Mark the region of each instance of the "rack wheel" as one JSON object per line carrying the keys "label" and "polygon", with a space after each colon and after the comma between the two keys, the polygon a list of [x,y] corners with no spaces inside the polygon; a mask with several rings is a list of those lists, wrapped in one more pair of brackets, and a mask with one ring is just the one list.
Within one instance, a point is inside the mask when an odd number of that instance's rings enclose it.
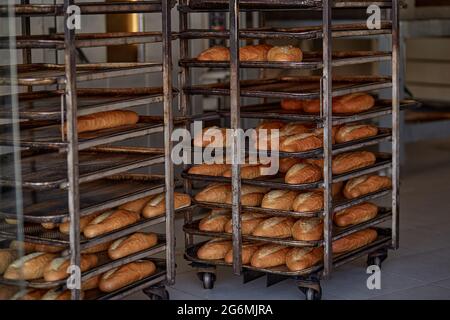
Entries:
{"label": "rack wheel", "polygon": [[214,273],[207,272],[203,272],[198,274],[200,278],[203,283],[203,288],[209,290],[214,288],[214,284],[216,279],[216,277]]}
{"label": "rack wheel", "polygon": [[369,254],[367,261],[367,266],[375,265],[381,268],[382,266],[383,261],[387,259],[387,250],[384,250],[376,252]]}
{"label": "rack wheel", "polygon": [[321,295],[321,290],[318,291],[312,288],[307,288],[306,291],[306,300],[311,301],[316,301],[321,300],[322,296]]}
{"label": "rack wheel", "polygon": [[152,287],[150,288],[144,289],[143,291],[147,296],[150,300],[170,300],[170,296],[168,291],[163,287]]}

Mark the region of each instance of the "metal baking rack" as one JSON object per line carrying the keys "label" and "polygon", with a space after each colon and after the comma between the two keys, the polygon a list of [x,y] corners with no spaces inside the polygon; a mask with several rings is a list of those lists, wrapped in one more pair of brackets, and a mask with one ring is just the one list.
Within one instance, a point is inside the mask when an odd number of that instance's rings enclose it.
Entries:
{"label": "metal baking rack", "polygon": [[[320,281],[332,276],[333,268],[365,255],[369,256],[368,263],[380,265],[386,257],[389,248],[398,249],[399,233],[399,109],[416,107],[415,101],[399,101],[399,0],[373,2],[369,1],[311,0],[285,1],[259,0],[255,1],[239,0],[224,1],[220,0],[182,0],[179,5],[180,21],[180,98],[183,116],[193,121],[209,121],[229,117],[232,130],[240,129],[243,118],[312,122],[324,129],[323,148],[293,155],[286,152],[279,156],[313,157],[324,157],[323,181],[308,188],[322,187],[324,191],[324,209],[317,212],[302,213],[241,206],[240,201],[241,183],[251,183],[273,188],[292,189],[292,186],[280,183],[274,178],[250,180],[241,179],[239,164],[232,165],[232,177],[225,180],[219,177],[198,176],[187,174],[188,164],[184,166],[185,191],[194,194],[194,181],[232,182],[232,202],[227,204],[217,203],[193,202],[200,208],[226,208],[231,210],[233,234],[222,235],[233,240],[233,264],[227,264],[223,261],[207,261],[198,259],[196,252],[201,244],[195,244],[194,235],[217,237],[217,234],[206,234],[198,230],[193,211],[185,212],[186,251],[185,256],[196,268],[205,288],[212,289],[216,280],[215,269],[217,265],[231,266],[235,274],[244,274],[244,283],[267,274],[268,286],[287,278],[295,278],[299,287],[309,299],[321,299]],[[324,216],[324,238],[320,243],[324,248],[324,263],[299,272],[291,272],[285,267],[270,269],[260,269],[242,265],[241,255],[242,241],[249,238],[241,235],[240,212],[259,212],[276,216],[307,217]],[[323,44],[321,53],[306,53],[304,61],[299,63],[283,62],[239,62],[239,46],[242,39],[248,40],[293,39],[321,39]],[[322,22],[319,26],[295,28],[260,27],[251,29],[241,29],[239,24],[240,12],[258,12],[262,15],[275,10],[313,10],[322,12]],[[331,171],[332,155],[378,144],[391,140],[393,153],[386,159],[369,168],[364,168],[348,174],[333,176]],[[333,198],[331,191],[332,183],[345,180],[371,172],[390,172],[392,179],[392,189],[386,189],[354,199]],[[333,227],[332,217],[334,212],[367,201],[383,198],[390,195],[393,205],[370,222],[343,231]],[[393,127],[389,130],[381,130],[379,136],[341,145],[332,145],[331,128],[335,125],[372,119],[390,115]],[[359,114],[345,115],[333,114],[331,109],[332,97],[358,92],[373,92],[385,89],[392,90],[392,100],[377,100],[375,108]],[[384,231],[379,230],[379,238],[368,246],[343,255],[332,256],[332,242],[340,231],[340,235],[346,235],[389,220],[392,224],[391,229]],[[383,22],[380,30],[369,30],[365,23],[349,24],[332,24],[332,12],[341,8],[366,8],[371,4],[376,4],[386,11],[389,20]],[[392,47],[390,52],[332,52],[332,38],[360,36],[370,37],[382,34],[392,36]],[[218,62],[198,61],[190,55],[190,39],[228,38],[230,50],[230,61]],[[392,65],[392,76],[379,76],[337,77],[332,74],[332,67],[388,60]],[[242,80],[240,70],[245,68],[310,69],[322,69],[322,76],[284,77],[273,79]],[[229,30],[221,31],[190,29],[190,13],[214,11],[229,13]],[[202,114],[193,114],[191,97],[195,95],[229,96],[230,107]],[[191,76],[191,68],[230,68],[230,79],[228,83],[206,84],[195,84]],[[322,110],[318,115],[282,111],[279,105],[279,99],[320,99]],[[240,106],[243,97],[267,99],[262,103],[249,106]],[[237,139],[231,138],[231,152],[234,163],[238,163]],[[261,242],[283,242],[279,239],[256,239]]]}
{"label": "metal baking rack", "polygon": [[[22,64],[17,65],[17,76],[11,81],[12,71],[7,67],[1,67],[0,85],[14,84],[28,87],[28,92],[18,94],[18,118],[29,120],[20,123],[20,139],[9,132],[10,125],[0,125],[0,145],[14,145],[44,152],[24,158],[21,163],[25,178],[20,182],[23,187],[23,216],[17,217],[14,202],[15,191],[11,175],[4,173],[1,178],[2,201],[0,207],[1,217],[24,220],[23,236],[27,241],[64,246],[69,249],[71,265],[79,266],[81,250],[103,242],[110,241],[159,223],[165,223],[165,243],[132,256],[134,260],[148,257],[158,253],[165,253],[164,263],[160,265],[156,274],[119,290],[122,296],[139,289],[154,290],[158,292],[148,294],[152,299],[167,298],[165,286],[174,282],[175,272],[175,248],[173,194],[174,187],[173,166],[169,160],[172,148],[170,139],[174,124],[172,109],[173,98],[178,93],[172,86],[172,50],[171,11],[176,1],[94,2],[78,4],[82,15],[130,13],[149,13],[160,14],[162,28],[156,32],[146,31],[135,33],[95,33],[83,34],[66,24],[69,18],[68,7],[75,4],[75,0],[66,0],[59,4],[31,4],[26,0],[19,5],[0,5],[0,16],[8,16],[11,11],[22,21],[22,34],[16,38],[15,48],[22,50],[24,59]],[[80,217],[98,211],[113,208],[130,201],[165,191],[166,211],[164,216],[151,219],[144,219],[130,226],[93,239],[85,239],[80,233]],[[150,44],[157,42],[162,43],[162,61],[152,62],[76,64],[76,52],[77,48],[132,44]],[[77,134],[77,117],[103,111],[141,106],[163,101],[163,111],[160,116],[149,116],[141,115],[138,124]],[[153,72],[161,72],[161,88],[77,89],[78,82],[136,75],[144,75]],[[64,32],[51,35],[31,35],[30,17],[64,16]],[[164,147],[160,149],[148,148],[131,148],[100,146],[148,135],[153,133],[164,133]],[[64,62],[60,64],[33,63],[31,50],[37,48],[51,48],[64,51]],[[125,173],[128,171],[164,162],[164,176]],[[51,230],[44,231],[42,226],[35,224],[46,222],[60,223],[70,220],[70,236]],[[2,222],[0,238],[17,239],[17,227],[14,231]],[[10,48],[9,38],[0,38],[0,48]],[[52,90],[32,92],[36,86],[50,86]],[[72,289],[72,299],[80,300],[80,289]],[[15,112],[2,110],[2,117],[13,117]],[[104,298],[114,298],[114,294],[96,294]],[[7,104],[11,99],[3,95],[1,102]],[[117,261],[106,264],[112,268],[117,265]],[[68,134],[62,134],[64,125]],[[119,263],[126,263],[127,258]]]}

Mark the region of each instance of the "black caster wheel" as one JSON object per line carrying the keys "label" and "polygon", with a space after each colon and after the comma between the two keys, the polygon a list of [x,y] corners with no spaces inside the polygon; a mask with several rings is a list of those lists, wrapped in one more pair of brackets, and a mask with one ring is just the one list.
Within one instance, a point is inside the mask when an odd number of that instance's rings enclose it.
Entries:
{"label": "black caster wheel", "polygon": [[304,291],[306,291],[306,300],[311,301],[316,301],[321,300],[322,296],[321,295],[321,290],[319,291],[316,290],[311,288],[308,288]]}
{"label": "black caster wheel", "polygon": [[203,288],[209,290],[214,288],[214,285],[216,278],[215,274],[207,272],[204,272],[202,275]]}
{"label": "black caster wheel", "polygon": [[383,261],[386,260],[387,256],[387,253],[385,252],[381,252],[383,253],[375,253],[371,255],[368,256],[367,262],[367,266],[377,265],[380,269],[382,266]]}
{"label": "black caster wheel", "polygon": [[165,290],[161,292],[161,295],[153,294],[150,295],[150,300],[170,300],[169,292],[166,290]]}

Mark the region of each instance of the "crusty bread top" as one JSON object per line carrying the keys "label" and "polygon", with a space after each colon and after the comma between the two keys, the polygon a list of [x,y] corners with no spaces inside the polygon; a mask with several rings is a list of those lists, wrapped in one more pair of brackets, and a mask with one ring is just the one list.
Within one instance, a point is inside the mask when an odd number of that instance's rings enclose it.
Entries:
{"label": "crusty bread top", "polygon": [[53,271],[57,271],[61,266],[63,264],[70,258],[67,257],[60,257],[53,259],[50,264],[50,269]]}
{"label": "crusty bread top", "polygon": [[257,186],[247,185],[242,185],[241,188],[241,195],[245,195],[253,193],[265,193],[269,191],[269,188]]}
{"label": "crusty bread top", "polygon": [[110,216],[116,211],[114,210],[110,210],[108,211],[107,211],[98,216],[93,220],[88,224],[98,224],[102,222]]}
{"label": "crusty bread top", "polygon": [[297,196],[296,198],[296,202],[300,204],[303,204],[305,202],[315,194],[315,192],[305,192],[307,193],[302,193]]}
{"label": "crusty bread top", "polygon": [[299,224],[301,228],[304,232],[308,232],[322,223],[322,219],[318,218],[305,218],[303,219],[299,219],[296,223],[298,226]]}
{"label": "crusty bread top", "polygon": [[340,131],[343,134],[348,134],[355,130],[365,127],[370,126],[365,124],[361,124],[359,125],[348,125],[341,128]]}
{"label": "crusty bread top", "polygon": [[262,219],[268,217],[264,214],[254,213],[243,213],[241,216],[241,221],[248,221],[258,219]]}
{"label": "crusty bread top", "polygon": [[292,174],[293,172],[297,172],[302,170],[306,167],[310,166],[312,164],[304,163],[296,163],[298,164],[294,164],[289,170],[288,173]]}
{"label": "crusty bread top", "polygon": [[305,139],[317,135],[314,133],[301,133],[303,134],[298,134],[290,136],[289,136],[284,140],[284,144],[289,144],[296,141]]}
{"label": "crusty bread top", "polygon": [[270,229],[279,224],[289,219],[288,217],[272,217],[260,223],[258,227],[260,227],[263,229]]}
{"label": "crusty bread top", "polygon": [[294,261],[298,261],[302,259],[305,255],[309,254],[313,249],[314,248],[301,248],[297,247],[299,248],[294,248],[291,252],[290,256]]}
{"label": "crusty bread top", "polygon": [[281,250],[283,250],[287,248],[286,246],[279,245],[275,245],[275,244],[273,245],[267,245],[261,248],[257,253],[259,258],[263,258],[275,253]]}
{"label": "crusty bread top", "polygon": [[35,252],[22,257],[18,259],[11,263],[9,267],[15,268],[17,269],[22,267],[26,262],[36,258],[43,255],[48,254],[44,252]]}
{"label": "crusty bread top", "polygon": [[289,190],[271,190],[271,191],[266,194],[265,193],[265,198],[268,200],[272,201],[285,196],[286,195],[291,191]]}
{"label": "crusty bread top", "polygon": [[109,249],[112,250],[113,250],[117,249],[120,245],[121,243],[127,239],[127,237],[123,237],[123,238],[118,239],[114,241],[111,245]]}
{"label": "crusty bread top", "polygon": [[154,197],[148,202],[146,206],[156,206],[160,204],[165,199],[165,195],[164,193],[160,193]]}
{"label": "crusty bread top", "polygon": [[352,179],[347,182],[346,187],[348,189],[352,189],[357,186],[357,185],[366,181],[370,176],[369,175],[365,175],[360,177],[354,178]]}

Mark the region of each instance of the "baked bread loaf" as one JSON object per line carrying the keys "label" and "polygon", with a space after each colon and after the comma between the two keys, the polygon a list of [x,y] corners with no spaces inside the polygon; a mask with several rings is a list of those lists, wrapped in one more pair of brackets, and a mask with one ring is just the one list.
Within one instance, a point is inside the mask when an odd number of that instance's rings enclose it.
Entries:
{"label": "baked bread loaf", "polygon": [[292,237],[292,229],[294,222],[292,218],[286,217],[271,217],[261,222],[254,230],[252,234],[254,236],[272,238],[288,238]]}
{"label": "baked bread loaf", "polygon": [[203,245],[198,249],[197,254],[198,258],[205,260],[218,260],[223,259],[226,255],[232,248],[232,242],[228,240],[224,239],[212,239]]}
{"label": "baked bread loaf", "polygon": [[[80,218],[80,232],[83,232],[86,227],[88,224],[102,213],[107,212],[105,211],[100,211],[102,212],[98,212],[87,215]],[[59,227],[60,232],[64,234],[69,234],[70,232],[70,221],[66,221],[68,222],[61,223]]]}
{"label": "baked bread loaf", "polygon": [[10,249],[0,249],[0,275],[2,275],[11,263],[17,259],[18,255],[16,250]]}
{"label": "baked bread loaf", "polygon": [[231,192],[231,185],[227,184],[219,184],[215,183],[208,186],[197,194],[195,197],[195,200],[201,202],[225,203],[228,197],[229,199]]}
{"label": "baked bread loaf", "polygon": [[376,161],[376,157],[374,153],[366,151],[356,151],[336,155],[332,161],[332,174],[341,174],[367,167],[373,165]]}
{"label": "baked bread loaf", "polygon": [[261,44],[257,45],[250,45],[240,48],[239,53],[240,61],[267,61],[267,56],[269,51],[273,46],[266,44]]}
{"label": "baked bread loaf", "polygon": [[[256,207],[260,206],[265,193],[266,193],[270,190],[268,188],[256,186],[248,185],[241,185],[241,205],[244,206],[249,206]],[[232,204],[232,196],[231,191],[227,196],[226,203]]]}
{"label": "baked bread loaf", "polygon": [[[67,300],[71,300],[71,292],[70,290],[66,290],[62,291],[54,289],[51,289],[45,293],[42,297],[41,300],[56,300],[60,301]],[[80,294],[82,299],[83,299],[84,294],[82,291]]]}
{"label": "baked bread loaf", "polygon": [[[165,193],[161,193],[153,197],[145,206],[141,215],[146,218],[152,218],[157,216],[164,215],[166,211]],[[176,210],[182,208],[187,207],[191,205],[191,199],[189,195],[181,193],[174,192],[174,209]]]}
{"label": "baked bread loaf", "polygon": [[42,278],[46,265],[52,261],[56,256],[56,255],[49,253],[40,252],[36,252],[25,256],[20,258],[9,265],[4,274],[4,279],[17,280],[32,280]]}
{"label": "baked bread loaf", "polygon": [[[78,117],[77,124],[77,129],[78,133],[88,132],[93,131],[112,128],[129,125],[135,125],[139,120],[139,115],[135,112],[128,110],[114,110],[112,111],[106,111]],[[67,123],[64,127],[64,132],[66,135],[67,127]]]}
{"label": "baked bread loaf", "polygon": [[199,230],[203,231],[212,232],[225,232],[225,225],[230,221],[231,217],[231,212],[226,209],[215,209],[211,210],[210,214],[200,220],[199,225]]}
{"label": "baked bread loaf", "polygon": [[117,240],[112,243],[108,250],[108,255],[112,260],[116,260],[121,258],[144,250],[152,247],[156,245],[158,241],[158,236],[154,233],[142,233],[138,232],[128,236],[121,238]]}
{"label": "baked bread loaf", "polygon": [[[370,109],[375,105],[375,101],[373,97],[367,94],[363,93],[353,93],[344,96],[338,97],[333,98],[332,103],[332,112],[338,114],[351,114],[358,113],[366,111]],[[303,111],[306,113],[311,113],[316,114],[320,113],[320,100],[316,99],[314,100],[305,100],[303,107]]]}
{"label": "baked bread loaf", "polygon": [[285,176],[285,182],[289,184],[302,184],[311,183],[319,181],[322,177],[322,170],[317,166],[306,163],[300,163],[291,167]]}
{"label": "baked bread loaf", "polygon": [[226,171],[229,170],[230,166],[229,164],[199,164],[201,165],[196,165],[191,167],[188,171],[189,174],[203,175],[214,176],[223,176]]}
{"label": "baked bread loaf", "polygon": [[293,210],[297,212],[312,212],[324,209],[323,208],[324,202],[323,192],[319,191],[314,191],[312,192],[307,192],[299,194],[294,201],[293,206]]}
{"label": "baked bread loaf", "polygon": [[323,144],[323,141],[316,134],[312,133],[305,133],[301,134],[293,135],[287,137],[280,142],[280,151],[287,152],[301,152],[321,148]]}
{"label": "baked bread loaf", "polygon": [[275,61],[296,62],[301,62],[303,58],[303,54],[301,50],[298,48],[290,45],[288,46],[276,46],[269,50],[267,57],[268,61]]}
{"label": "baked bread loaf", "polygon": [[89,238],[93,238],[103,234],[117,230],[137,222],[140,218],[139,214],[135,212],[119,209],[105,212],[94,219],[86,226],[83,232],[85,237]]}
{"label": "baked bread loaf", "polygon": [[[248,235],[252,234],[256,227],[267,218],[267,216],[263,214],[253,213],[242,213],[241,216],[241,231],[242,235]],[[232,228],[232,221],[231,219],[226,223],[225,228],[225,232],[230,233],[232,233],[233,229]]]}
{"label": "baked bread loaf", "polygon": [[274,244],[267,244],[259,248],[253,255],[251,261],[251,266],[258,268],[269,268],[278,266],[286,264],[286,256],[289,249],[288,247]]}
{"label": "baked bread loaf", "polygon": [[1,285],[0,286],[0,301],[3,300],[10,300],[20,289],[21,288],[17,286]]}
{"label": "baked bread loaf", "polygon": [[262,121],[255,129],[256,131],[263,130],[268,130],[269,132],[270,134],[270,130],[274,130],[276,129],[281,130],[286,124],[285,122],[281,121]]}
{"label": "baked bread loaf", "polygon": [[303,162],[302,159],[290,157],[288,158],[280,158],[279,161],[279,173],[287,173],[290,168],[296,164]]}
{"label": "baked bread loaf", "polygon": [[368,124],[348,124],[339,128],[338,132],[336,134],[336,143],[343,143],[356,140],[361,139],[372,137],[378,135],[378,129],[376,126]]}
{"label": "baked bread loaf", "polygon": [[193,141],[195,147],[210,147],[219,148],[224,147],[228,145],[227,140],[227,133],[226,128],[220,128],[216,126],[212,126],[214,127],[209,127],[205,128],[199,133],[194,137],[194,143]]}
{"label": "baked bread loaf", "polygon": [[[242,164],[241,167],[240,173],[240,177],[243,179],[255,179],[264,176],[263,173],[263,168],[267,168],[267,166],[266,165],[256,164]],[[232,170],[230,167],[228,170],[224,172],[223,176],[231,178],[232,176]]]}
{"label": "baked bread loaf", "polygon": [[[68,278],[70,276],[67,272],[70,265],[70,257],[59,257],[54,259],[50,263],[46,265],[43,276],[46,281],[56,281]],[[80,256],[80,270],[83,272],[91,269],[98,264],[98,257],[94,254],[85,254]]]}
{"label": "baked bread loaf", "polygon": [[256,144],[256,149],[267,150],[272,149],[271,142],[272,135],[274,136],[273,139],[279,139],[281,134],[281,129],[287,124],[281,121],[267,121],[263,122],[255,128],[257,137],[255,138]]}
{"label": "baked bread loaf", "polygon": [[47,222],[45,223],[41,223],[41,226],[46,229],[51,230],[52,230],[58,227],[58,224],[51,222]]}
{"label": "baked bread loaf", "polygon": [[333,218],[334,222],[337,226],[342,227],[359,224],[372,219],[376,217],[378,213],[378,208],[375,204],[364,202],[365,203],[358,204],[346,209],[336,212]]}
{"label": "baked bread loaf", "polygon": [[281,109],[289,111],[297,111],[299,112],[303,110],[303,100],[287,99],[283,99],[281,102]]}
{"label": "baked bread loaf", "polygon": [[280,131],[280,136],[289,136],[307,133],[311,133],[311,129],[310,126],[303,124],[305,123],[291,122],[282,127]]}
{"label": "baked bread loaf", "polygon": [[23,250],[26,254],[31,253],[36,251],[35,249],[36,245],[34,243],[28,242],[24,242],[16,240],[12,240],[14,241],[11,241],[9,248],[15,250]]}
{"label": "baked bread loaf", "polygon": [[301,218],[296,221],[292,228],[292,235],[295,240],[304,241],[315,241],[323,239],[323,232],[324,224],[322,218]]}
{"label": "baked bread loaf", "polygon": [[197,60],[204,61],[229,61],[230,59],[230,52],[228,48],[220,46],[216,46],[214,47],[208,48],[198,55]]}
{"label": "baked bread loaf", "polygon": [[103,292],[112,292],[128,285],[135,282],[143,279],[155,273],[156,269],[155,264],[151,261],[138,261],[136,262],[132,262],[123,266],[109,271],[104,274],[101,278],[99,285],[99,289]]}
{"label": "baked bread loaf", "polygon": [[35,251],[39,252],[54,253],[59,253],[63,251],[64,251],[65,248],[62,246],[57,246],[42,244],[35,244],[34,249],[35,247]]}
{"label": "baked bread loaf", "polygon": [[124,204],[118,207],[121,209],[134,212],[141,214],[143,209],[145,206],[154,196],[148,196],[141,198]]}
{"label": "baked bread loaf", "polygon": [[8,224],[13,225],[17,225],[18,223],[17,219],[15,219],[5,218],[5,222]]}
{"label": "baked bread loaf", "polygon": [[286,265],[290,271],[300,271],[311,267],[322,261],[323,257],[323,247],[317,248],[293,248],[287,253],[286,258]]}
{"label": "baked bread loaf", "polygon": [[46,292],[46,290],[40,289],[33,289],[29,288],[29,289],[20,290],[20,291],[10,298],[10,300],[28,301],[35,300],[40,300],[42,297]]}
{"label": "baked bread loaf", "polygon": [[[243,242],[241,251],[242,259],[242,265],[246,265],[250,264],[253,254],[257,251],[260,246],[260,244],[252,243],[244,243]],[[224,259],[226,263],[233,263],[233,249],[231,249],[226,255]]]}
{"label": "baked bread loaf", "polygon": [[101,275],[97,275],[95,276],[90,278],[82,282],[81,286],[81,290],[86,291],[98,288],[101,277]]}
{"label": "baked bread loaf", "polygon": [[[341,194],[341,192],[344,186],[344,182],[342,181],[340,182],[332,183],[331,190],[333,198],[334,197],[336,197]],[[316,189],[310,190],[313,191],[323,192],[324,190],[323,188],[320,188]]]}
{"label": "baked bread loaf", "polygon": [[[332,140],[332,144],[335,144],[336,140],[336,135],[341,126],[332,126],[331,135]],[[314,130],[314,132],[319,138],[323,140],[323,136],[324,128],[318,128]]]}
{"label": "baked bread loaf", "polygon": [[371,243],[376,240],[377,236],[377,231],[374,229],[369,228],[369,229],[362,230],[349,235],[334,241],[332,245],[332,250],[334,254],[339,254],[347,252],[352,251],[365,246]]}
{"label": "baked bread loaf", "polygon": [[92,254],[102,252],[108,250],[109,246],[111,245],[113,241],[109,241],[107,242],[101,243],[88,248],[81,251],[82,254]]}
{"label": "baked bread loaf", "polygon": [[298,194],[298,192],[286,190],[273,190],[264,195],[261,205],[262,208],[291,211],[292,209],[293,203]]}
{"label": "baked bread loaf", "polygon": [[383,189],[390,188],[392,184],[390,178],[382,176],[374,175],[366,175],[351,179],[347,182],[344,188],[343,195],[348,199],[352,199],[371,193],[379,191]]}

